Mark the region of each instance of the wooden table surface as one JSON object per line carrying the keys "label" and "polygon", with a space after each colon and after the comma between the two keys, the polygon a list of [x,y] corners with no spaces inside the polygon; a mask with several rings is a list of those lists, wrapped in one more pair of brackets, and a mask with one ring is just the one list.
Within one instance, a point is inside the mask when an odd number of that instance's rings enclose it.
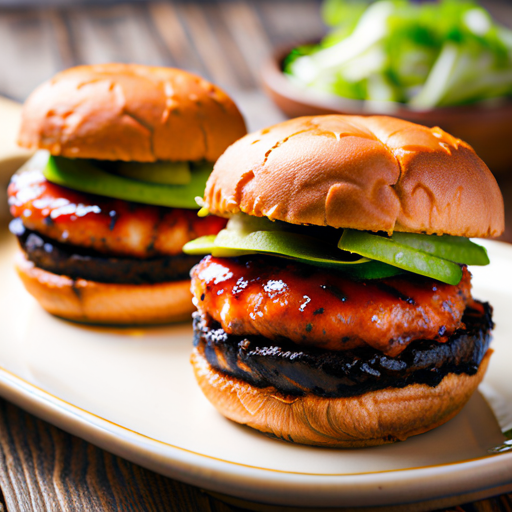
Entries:
{"label": "wooden table surface", "polygon": [[[40,83],[61,69],[74,65],[113,61],[130,62],[181,67],[193,71],[222,86],[237,100],[249,122],[250,129],[257,129],[283,119],[259,88],[259,70],[263,61],[274,47],[296,41],[313,39],[325,32],[319,14],[318,0],[225,0],[194,2],[189,1],[76,4],[63,0],[41,8],[37,1],[21,6],[13,0],[0,0],[0,94],[21,101]],[[0,398],[0,511],[204,511],[234,512],[242,509],[223,503],[197,488],[161,476],[102,450],[30,415]],[[512,494],[456,507],[453,511],[512,511]],[[508,229],[503,238],[512,243],[512,162],[511,173],[498,176],[506,202]],[[486,4],[497,18],[511,26],[512,20],[510,5],[496,0]]]}

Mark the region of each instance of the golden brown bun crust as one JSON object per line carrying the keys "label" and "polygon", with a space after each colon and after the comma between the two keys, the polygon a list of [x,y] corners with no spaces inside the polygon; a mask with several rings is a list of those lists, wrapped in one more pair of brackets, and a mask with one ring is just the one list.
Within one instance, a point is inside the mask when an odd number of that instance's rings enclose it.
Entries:
{"label": "golden brown bun crust", "polygon": [[191,299],[190,284],[188,280],[147,285],[107,284],[80,279],[74,280],[68,277],[54,274],[36,267],[19,250],[15,262],[16,270],[28,292],[50,313],[69,320],[98,324],[135,325],[158,324],[189,320],[194,309]]}
{"label": "golden brown bun crust", "polygon": [[414,384],[401,388],[390,388],[366,393],[360,396],[345,398],[324,398],[309,394],[303,397],[284,395],[272,387],[257,388],[241,380],[229,376],[211,367],[196,347],[191,359],[196,377],[203,392],[211,403],[226,417],[236,422],[247,425],[271,436],[302,444],[332,447],[352,448],[379,445],[404,440],[411,436],[423,433],[443,424],[455,416],[467,402],[480,383],[485,373],[492,350],[488,350],[481,363],[478,372],[474,376],[449,374],[435,388],[424,384]]}
{"label": "golden brown bun crust", "polygon": [[225,216],[240,212],[296,224],[309,224],[377,231],[400,231],[445,234],[470,237],[494,237],[504,231],[504,215],[503,198],[493,175],[469,145],[437,128],[428,128],[398,119],[380,116],[368,117],[333,115],[296,118],[246,136],[230,147],[217,162],[206,187],[205,201],[211,213]]}
{"label": "golden brown bun crust", "polygon": [[71,68],[60,73],[40,86],[33,92],[24,105],[18,142],[22,147],[47,149],[53,154],[67,157],[150,162],[157,160],[186,161],[206,160],[214,162],[228,146],[246,133],[244,121],[233,101],[220,89],[200,77],[178,69],[128,64],[104,64]]}

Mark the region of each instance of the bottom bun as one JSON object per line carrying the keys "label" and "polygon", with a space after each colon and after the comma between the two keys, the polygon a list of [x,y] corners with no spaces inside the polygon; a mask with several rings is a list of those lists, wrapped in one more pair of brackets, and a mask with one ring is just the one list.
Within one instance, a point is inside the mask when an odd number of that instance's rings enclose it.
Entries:
{"label": "bottom bun", "polygon": [[189,280],[176,281],[153,284],[141,285],[100,283],[81,279],[74,280],[66,276],[54,274],[39,268],[26,258],[24,252],[18,252],[15,261],[16,269],[27,291],[50,313],[69,320],[89,323],[125,325],[158,324],[188,320],[195,309],[192,303]]}
{"label": "bottom bun", "polygon": [[209,401],[226,417],[236,422],[247,425],[273,437],[302,444],[332,447],[353,448],[386,444],[404,440],[411,436],[423,433],[443,424],[455,416],[467,402],[480,383],[486,371],[492,350],[487,351],[475,375],[459,374],[448,374],[435,388],[424,384],[414,384],[401,388],[389,388],[369,392],[359,396],[344,398],[325,398],[309,394],[302,396],[284,395],[273,387],[257,388],[244,381],[227,375],[211,366],[200,351],[195,347],[191,360],[198,383]]}

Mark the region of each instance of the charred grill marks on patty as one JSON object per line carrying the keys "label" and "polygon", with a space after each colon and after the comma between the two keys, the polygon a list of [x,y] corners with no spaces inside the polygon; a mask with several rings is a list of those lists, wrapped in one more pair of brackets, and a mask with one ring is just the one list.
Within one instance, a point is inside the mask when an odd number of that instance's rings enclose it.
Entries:
{"label": "charred grill marks on patty", "polygon": [[325,284],[322,284],[321,287],[322,289],[327,291],[331,294],[336,298],[342,302],[346,302],[347,298],[340,289],[337,288],[333,286]]}
{"label": "charred grill marks on patty", "polygon": [[407,303],[408,304],[414,305],[416,304],[413,298],[406,295],[399,290],[397,288],[383,282],[378,282],[376,285],[379,289],[389,294],[394,297]]}
{"label": "charred grill marks on patty", "polygon": [[273,386],[282,393],[296,395],[312,394],[329,398],[355,396],[371,391],[389,387],[400,388],[415,383],[437,386],[448,373],[475,375],[490,342],[490,332],[493,327],[491,316],[492,310],[488,304],[475,302],[474,307],[466,309],[463,318],[464,328],[460,328],[444,343],[431,340],[419,340],[408,346],[398,357],[390,357],[370,347],[344,351],[333,351],[309,348],[303,349],[288,341],[276,342],[257,336],[238,336],[228,335],[217,322],[197,312],[194,317],[194,343],[214,368],[241,379],[257,387]]}
{"label": "charred grill marks on patty", "polygon": [[19,218],[10,223],[10,230],[17,236],[21,247],[29,259],[38,267],[58,275],[65,275],[73,279],[84,279],[99,282],[121,284],[151,284],[189,279],[190,268],[198,262],[200,257],[182,254],[173,256],[143,259],[127,258],[110,258],[94,251],[57,242],[25,228]]}
{"label": "charred grill marks on patty", "polygon": [[109,216],[111,219],[109,226],[109,230],[112,231],[114,230],[118,217],[118,215],[116,211],[115,210],[111,210],[109,213]]}

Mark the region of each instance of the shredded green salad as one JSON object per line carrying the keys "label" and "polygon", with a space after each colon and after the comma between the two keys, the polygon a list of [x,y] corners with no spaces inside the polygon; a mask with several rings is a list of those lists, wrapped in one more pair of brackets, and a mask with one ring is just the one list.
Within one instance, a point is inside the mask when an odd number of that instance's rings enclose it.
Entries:
{"label": "shredded green salad", "polygon": [[322,8],[324,21],[334,29],[319,44],[302,46],[294,49],[284,60],[284,72],[296,83],[315,90],[352,99],[404,103],[415,109],[423,109],[472,103],[512,95],[512,31],[495,23],[485,9],[468,0],[441,0],[437,2],[411,3],[405,0],[380,0],[373,2],[357,0],[326,0]]}

